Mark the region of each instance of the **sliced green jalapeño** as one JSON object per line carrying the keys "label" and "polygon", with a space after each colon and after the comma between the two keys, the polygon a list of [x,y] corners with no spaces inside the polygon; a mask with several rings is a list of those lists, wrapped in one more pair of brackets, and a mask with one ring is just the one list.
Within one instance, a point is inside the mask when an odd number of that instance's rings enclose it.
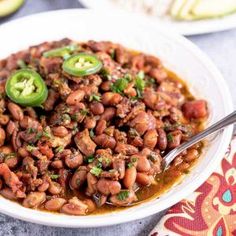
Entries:
{"label": "sliced green jalape\u00f1o", "polygon": [[102,63],[96,56],[84,53],[79,53],[81,54],[74,55],[65,60],[63,64],[63,70],[69,74],[75,76],[85,76],[89,75],[94,74],[100,71],[103,65],[102,64]]}
{"label": "sliced green jalape\u00f1o", "polygon": [[66,59],[66,58],[70,57],[70,54],[74,52],[77,48],[77,46],[75,45],[68,45],[63,47],[50,50],[43,53],[43,56],[47,58],[54,57],[62,57]]}
{"label": "sliced green jalape\u00f1o", "polygon": [[33,70],[29,69],[22,69],[16,71],[12,74],[11,74],[6,83],[5,89],[6,91],[7,96],[14,102],[23,106],[33,106],[31,107],[39,106],[47,100],[48,91],[47,87],[44,81],[38,73]]}

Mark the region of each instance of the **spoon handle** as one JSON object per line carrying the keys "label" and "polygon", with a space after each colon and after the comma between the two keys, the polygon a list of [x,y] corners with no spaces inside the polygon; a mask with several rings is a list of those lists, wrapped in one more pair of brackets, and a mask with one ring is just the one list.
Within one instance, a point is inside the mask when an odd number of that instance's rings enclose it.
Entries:
{"label": "spoon handle", "polygon": [[185,142],[179,146],[168,153],[163,159],[162,164],[163,170],[166,169],[175,158],[178,155],[185,150],[203,139],[208,136],[219,130],[220,130],[232,124],[236,123],[236,111],[233,112],[227,116],[209,127],[203,131],[192,137],[189,141]]}

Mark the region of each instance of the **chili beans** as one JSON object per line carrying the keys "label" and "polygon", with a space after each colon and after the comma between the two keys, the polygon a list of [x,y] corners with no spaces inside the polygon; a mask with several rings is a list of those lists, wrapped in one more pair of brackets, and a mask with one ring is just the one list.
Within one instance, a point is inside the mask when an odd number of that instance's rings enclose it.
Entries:
{"label": "chili beans", "polygon": [[[202,129],[202,124],[208,115],[207,103],[203,100],[197,100],[192,97],[184,83],[177,78],[164,67],[159,59],[153,56],[128,50],[120,45],[109,42],[98,42],[92,41],[80,43],[65,39],[60,41],[48,42],[30,48],[0,61],[0,73],[5,81],[0,87],[0,194],[9,199],[18,201],[25,207],[58,212],[71,215],[84,215],[96,212],[98,207],[107,212],[111,208],[103,206],[109,201],[115,206],[127,206],[137,201],[141,201],[151,197],[154,192],[160,193],[166,188],[170,186],[184,173],[188,171],[201,152],[202,143],[195,145],[178,156],[173,162],[168,170],[162,175],[162,158],[172,149],[180,145]],[[40,74],[42,78],[42,83],[45,87],[42,104],[30,103],[24,108],[22,101],[8,97],[4,84],[7,77],[11,78],[13,73],[21,75],[22,71],[17,69],[17,61],[23,58],[32,72]],[[27,96],[28,90],[34,91],[34,85],[25,85],[30,81],[23,76],[14,86],[15,92]],[[71,58],[63,60],[64,54],[68,54]]]}
{"label": "chili beans", "polygon": [[125,175],[123,181],[124,186],[128,189],[132,189],[133,186],[136,180],[137,172],[135,167],[133,166],[131,167],[127,169],[126,168]]}
{"label": "chili beans", "polygon": [[0,127],[0,147],[4,145],[5,140],[6,136],[6,134],[3,128]]}
{"label": "chili beans", "polygon": [[66,200],[62,198],[55,198],[53,199],[52,199],[46,202],[45,204],[45,208],[50,211],[59,211],[61,208],[66,202]]}
{"label": "chili beans", "polygon": [[18,121],[22,120],[24,116],[23,111],[19,106],[14,103],[10,102],[8,104],[8,109],[10,112],[13,118],[14,119]]}

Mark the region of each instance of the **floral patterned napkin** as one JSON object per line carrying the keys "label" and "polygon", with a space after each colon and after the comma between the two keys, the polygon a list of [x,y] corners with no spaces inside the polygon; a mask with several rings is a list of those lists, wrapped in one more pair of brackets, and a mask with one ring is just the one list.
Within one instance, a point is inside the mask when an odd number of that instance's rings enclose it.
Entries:
{"label": "floral patterned napkin", "polygon": [[166,214],[148,236],[177,236],[175,235],[188,236],[236,236],[236,135],[232,140],[228,150],[218,169],[208,178],[208,180],[193,193],[185,199],[173,206],[168,210]]}

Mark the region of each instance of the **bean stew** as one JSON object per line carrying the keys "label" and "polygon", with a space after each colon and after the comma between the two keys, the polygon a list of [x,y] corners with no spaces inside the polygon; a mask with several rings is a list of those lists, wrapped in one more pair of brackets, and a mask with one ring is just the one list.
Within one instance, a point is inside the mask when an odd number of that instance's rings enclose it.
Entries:
{"label": "bean stew", "polygon": [[[194,99],[184,82],[164,67],[161,61],[156,57],[127,49],[117,43],[91,41],[78,43],[68,39],[63,39],[59,41],[47,42],[16,53],[0,61],[0,194],[5,198],[19,202],[25,207],[74,215],[98,214],[115,210],[133,203],[137,203],[159,195],[174,184],[182,176],[188,172],[195,161],[199,158],[203,146],[200,142],[178,156],[163,174],[161,167],[161,161],[164,155],[203,129],[208,113],[206,101]],[[111,202],[114,206],[106,205],[107,201]]]}

